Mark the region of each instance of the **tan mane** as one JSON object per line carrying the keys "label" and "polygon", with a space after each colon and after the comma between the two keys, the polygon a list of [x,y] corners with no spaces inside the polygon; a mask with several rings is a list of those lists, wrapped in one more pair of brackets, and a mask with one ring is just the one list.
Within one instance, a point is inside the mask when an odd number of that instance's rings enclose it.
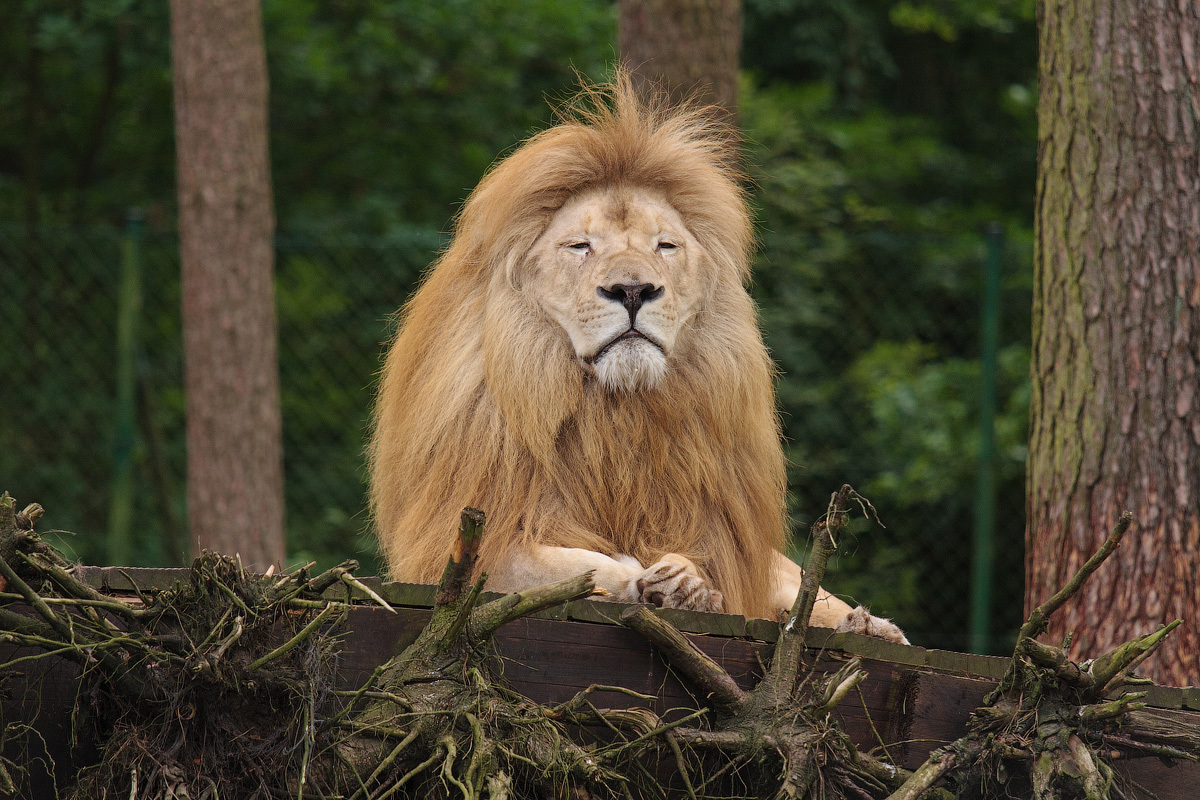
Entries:
{"label": "tan mane", "polygon": [[[785,476],[772,384],[772,367],[759,333],[755,310],[744,289],[752,240],[751,225],[728,137],[702,110],[669,111],[638,101],[626,76],[620,74],[613,86],[587,90],[562,123],[531,138],[491,170],[466,202],[450,246],[406,305],[382,375],[371,448],[371,503],[394,579],[433,582],[445,564],[461,507],[476,506],[489,515],[480,562],[485,571],[524,541],[632,555],[646,565],[668,551],[691,557],[724,595],[728,612],[770,615],[772,552],[783,545]],[[707,254],[707,294],[661,385],[632,394],[607,391],[582,371],[565,335],[525,293],[523,261],[553,215],[572,195],[602,187],[633,187],[659,192],[680,214]]]}

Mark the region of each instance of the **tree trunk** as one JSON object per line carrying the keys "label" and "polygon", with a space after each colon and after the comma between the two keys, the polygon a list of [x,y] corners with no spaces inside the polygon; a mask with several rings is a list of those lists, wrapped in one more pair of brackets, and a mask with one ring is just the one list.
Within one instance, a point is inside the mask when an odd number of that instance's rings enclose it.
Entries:
{"label": "tree trunk", "polygon": [[619,0],[618,49],[621,61],[642,89],[666,88],[673,102],[678,102],[694,93],[701,101],[723,107],[734,120],[737,115],[738,73],[742,30],[742,13],[740,0]]}
{"label": "tree trunk", "polygon": [[1075,0],[1045,0],[1040,7],[1040,98],[1031,421],[1026,548],[1026,613],[1049,596],[1085,561],[1128,507],[1135,525],[1125,543],[1094,580],[1050,622],[1051,641],[1074,630],[1073,654],[1092,656],[1177,618],[1187,620],[1144,671],[1163,683],[1196,683],[1200,648],[1200,412],[1197,408],[1200,350],[1200,105],[1200,7],[1193,3],[1133,0],[1096,4]]}
{"label": "tree trunk", "polygon": [[182,280],[188,460],[188,509],[191,538],[198,546],[241,556],[245,566],[260,570],[284,558],[281,420],[272,279],[274,221],[268,159],[268,89],[260,7],[258,0],[171,0]]}

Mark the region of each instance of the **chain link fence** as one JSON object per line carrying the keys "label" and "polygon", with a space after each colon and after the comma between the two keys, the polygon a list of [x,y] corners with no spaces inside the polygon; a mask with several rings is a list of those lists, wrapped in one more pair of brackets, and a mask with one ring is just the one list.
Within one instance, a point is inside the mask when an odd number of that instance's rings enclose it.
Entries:
{"label": "chain link fence", "polygon": [[[0,264],[7,290],[0,298],[3,378],[0,466],[5,488],[21,501],[36,500],[46,506],[45,526],[75,533],[61,542],[75,556],[89,563],[170,564],[186,549],[184,409],[178,251],[174,236],[139,232],[136,225],[125,231],[103,229],[45,232],[35,238],[14,230],[0,231]],[[277,304],[290,558],[329,562],[356,554],[375,569],[375,549],[365,531],[363,458],[364,434],[383,341],[389,337],[390,318],[442,242],[438,234],[418,230],[400,237],[366,239],[339,238],[334,246],[280,236],[277,246]],[[109,533],[115,474],[133,468],[133,524],[127,553],[112,553]],[[120,407],[117,374],[122,355],[118,332],[122,314],[133,314],[135,332],[131,346],[136,390],[131,409]],[[131,414],[135,430],[132,449],[121,447],[118,419]],[[121,299],[132,272],[137,290]]]}
{"label": "chain link fence", "polygon": [[[779,391],[791,463],[792,503],[799,541],[834,489],[847,480],[872,499],[887,527],[858,525],[843,546],[827,585],[896,618],[919,645],[1000,652],[1020,619],[1023,513],[1021,502],[1028,346],[1028,312],[1007,313],[994,351],[998,377],[995,457],[983,452],[983,463],[999,462],[991,490],[979,493],[980,425],[989,358],[980,358],[980,320],[987,248],[983,235],[971,242],[908,240],[890,272],[886,260],[869,283],[833,265],[814,274],[789,269],[789,241],[767,237],[755,286],[767,339],[782,368]],[[186,547],[184,409],[177,240],[170,235],[143,230],[135,221],[124,230],[100,228],[31,232],[0,226],[0,485],[22,502],[38,501],[48,509],[42,528],[60,530],[59,543],[82,562],[151,565],[179,564]],[[374,384],[394,314],[444,241],[435,231],[416,230],[386,238],[278,239],[276,276],[289,558],[327,563],[358,557],[367,575],[380,567],[365,511],[364,441]],[[1028,249],[1009,246],[1001,262],[1005,277],[998,303],[1005,309],[1028,309]],[[1000,497],[994,536],[981,545],[994,560],[978,560],[976,497]],[[121,476],[127,475],[130,531],[114,540]],[[119,392],[117,374],[131,369],[134,394]],[[981,580],[993,593],[979,598]],[[924,264],[917,274],[903,265]]]}

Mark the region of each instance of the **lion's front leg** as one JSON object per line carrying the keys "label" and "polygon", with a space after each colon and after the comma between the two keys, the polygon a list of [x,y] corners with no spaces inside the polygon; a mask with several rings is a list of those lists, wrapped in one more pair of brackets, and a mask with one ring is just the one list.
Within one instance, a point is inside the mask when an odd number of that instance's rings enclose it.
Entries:
{"label": "lion's front leg", "polygon": [[499,563],[491,565],[489,569],[488,589],[507,592],[520,591],[556,581],[571,578],[589,571],[593,572],[598,593],[604,599],[621,602],[639,602],[635,587],[636,580],[644,570],[634,558],[621,556],[614,558],[588,549],[537,545],[511,552]]}
{"label": "lion's front leg", "polygon": [[[845,602],[820,588],[810,618],[810,626],[829,628],[839,632],[854,632],[904,644],[909,643],[901,629],[889,620],[871,615],[868,609],[862,606],[852,608]],[[781,553],[776,552],[776,591],[773,607],[780,610],[781,615],[789,612],[799,591],[803,575],[801,568]]]}
{"label": "lion's front leg", "polygon": [[713,612],[723,611],[723,596],[702,577],[693,562],[680,554],[670,553],[665,555],[657,562],[646,569],[635,579],[634,586],[638,600],[661,607]]}

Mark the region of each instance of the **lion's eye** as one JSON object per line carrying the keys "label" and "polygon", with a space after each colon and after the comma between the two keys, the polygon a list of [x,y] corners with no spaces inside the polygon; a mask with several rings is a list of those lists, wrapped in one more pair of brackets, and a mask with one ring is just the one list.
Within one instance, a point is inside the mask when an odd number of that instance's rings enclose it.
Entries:
{"label": "lion's eye", "polygon": [[657,246],[658,250],[665,252],[669,252],[678,249],[678,247],[675,243],[668,241],[660,241]]}
{"label": "lion's eye", "polygon": [[565,245],[568,250],[578,254],[586,254],[591,250],[591,246],[589,242],[583,241],[581,242],[574,242]]}

